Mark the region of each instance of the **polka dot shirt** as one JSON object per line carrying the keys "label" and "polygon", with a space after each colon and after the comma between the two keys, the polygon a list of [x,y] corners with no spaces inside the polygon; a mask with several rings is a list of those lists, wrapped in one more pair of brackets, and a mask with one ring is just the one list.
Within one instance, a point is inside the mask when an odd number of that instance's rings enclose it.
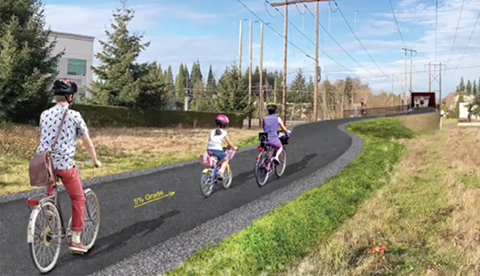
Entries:
{"label": "polka dot shirt", "polygon": [[67,170],[73,168],[73,159],[76,148],[76,142],[77,138],[87,134],[88,137],[88,129],[84,120],[78,111],[70,110],[67,107],[60,104],[58,104],[42,113],[40,119],[39,131],[41,138],[40,146],[38,147],[37,152],[51,151],[52,145],[60,125],[60,123],[65,111],[68,112],[63,125],[54,150],[52,153],[52,158],[54,169],[63,170]]}

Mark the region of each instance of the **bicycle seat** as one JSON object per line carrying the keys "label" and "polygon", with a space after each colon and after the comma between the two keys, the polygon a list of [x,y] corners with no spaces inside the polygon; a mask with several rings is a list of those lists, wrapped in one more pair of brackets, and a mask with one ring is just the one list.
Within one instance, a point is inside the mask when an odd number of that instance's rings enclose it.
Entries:
{"label": "bicycle seat", "polygon": [[207,151],[207,152],[209,156],[213,156],[213,153],[211,151]]}

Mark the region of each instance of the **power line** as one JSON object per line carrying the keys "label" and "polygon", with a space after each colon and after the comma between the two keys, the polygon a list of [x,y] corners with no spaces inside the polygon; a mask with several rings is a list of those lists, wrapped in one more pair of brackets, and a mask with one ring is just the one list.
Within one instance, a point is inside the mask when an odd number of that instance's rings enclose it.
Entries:
{"label": "power line", "polygon": [[457,23],[457,27],[456,28],[454,37],[453,41],[449,58],[447,62],[447,67],[449,63],[450,62],[454,47],[458,30],[460,21],[461,19],[462,14],[465,0],[462,0],[462,4],[459,16]]}
{"label": "power line", "polygon": [[[245,5],[241,0],[236,0],[240,3],[251,13],[260,21],[265,25],[271,29],[271,30],[282,38],[284,38],[284,36],[279,33],[272,27],[263,20],[254,12]],[[308,54],[292,42],[287,39],[288,42],[294,47],[300,51],[304,54],[309,58],[315,60],[314,58],[313,58]]]}
{"label": "power line", "polygon": [[463,57],[464,57],[467,50],[472,37],[474,33],[480,17],[480,12],[479,12],[471,34],[468,41],[462,56],[458,64],[457,65],[457,66],[452,73],[454,73],[457,69],[463,59]]}
{"label": "power line", "polygon": [[[326,52],[321,49],[319,50],[323,53],[333,61],[341,67],[350,72],[353,74],[355,74],[355,73],[337,61],[332,57],[326,53]],[[294,24],[289,21],[291,20],[287,20],[289,24],[293,27],[300,33],[311,43],[314,45],[316,44],[306,35],[300,30]],[[278,13],[284,17],[285,16],[282,12],[277,9],[279,8],[275,8]],[[269,4],[271,3],[267,0],[263,0],[267,3]],[[309,56],[311,58],[314,60],[316,60],[315,59]]]}
{"label": "power line", "polygon": [[[319,25],[330,37],[347,55],[356,63],[366,70],[367,72],[376,77],[378,77],[378,76],[374,74],[367,69],[354,58],[339,44],[331,34],[327,31],[323,25],[319,22]],[[306,5],[307,4],[303,3],[304,7],[308,10],[311,15],[314,16],[314,15],[311,11]],[[351,70],[346,69],[349,71]]]}
{"label": "power line", "polygon": [[335,0],[334,3],[344,20],[348,27],[359,43],[365,51],[372,61],[383,74],[389,79],[391,78],[379,67],[379,66],[367,50],[362,43],[353,30],[345,17],[337,2]]}
{"label": "power line", "polygon": [[392,0],[388,0],[390,1],[390,4],[392,12],[394,19],[396,25],[401,38],[403,43],[404,48],[406,48],[404,39],[401,31],[395,14],[393,5]]}

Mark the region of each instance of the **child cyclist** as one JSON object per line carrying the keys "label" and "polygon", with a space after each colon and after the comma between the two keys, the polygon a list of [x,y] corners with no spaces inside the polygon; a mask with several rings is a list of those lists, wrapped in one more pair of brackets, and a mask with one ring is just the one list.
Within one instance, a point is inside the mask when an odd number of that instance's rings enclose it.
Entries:
{"label": "child cyclist", "polygon": [[229,138],[227,132],[224,128],[228,127],[229,121],[228,116],[220,114],[215,118],[216,128],[210,132],[209,139],[207,146],[207,152],[210,151],[214,156],[218,158],[218,162],[222,163],[221,167],[218,173],[219,180],[222,180],[224,176],[223,174],[226,166],[229,160],[226,156],[226,154],[223,150],[222,144],[225,139],[227,143],[231,148],[236,149],[235,147]]}
{"label": "child cyclist", "polygon": [[288,137],[290,133],[284,124],[280,117],[275,114],[277,107],[275,103],[270,103],[266,105],[269,115],[265,116],[263,120],[263,128],[264,132],[268,134],[268,142],[274,147],[276,151],[276,156],[275,154],[274,161],[280,164],[279,157],[283,149],[282,144],[278,136],[278,132],[279,128],[283,130]]}

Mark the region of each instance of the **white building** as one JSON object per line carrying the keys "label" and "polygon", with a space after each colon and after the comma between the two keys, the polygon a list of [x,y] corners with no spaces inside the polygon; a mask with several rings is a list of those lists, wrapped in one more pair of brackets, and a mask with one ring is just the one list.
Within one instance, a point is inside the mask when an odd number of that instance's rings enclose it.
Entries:
{"label": "white building", "polygon": [[58,32],[52,31],[50,35],[51,41],[56,40],[57,42],[52,54],[56,54],[64,50],[64,54],[59,61],[58,66],[59,73],[57,78],[66,78],[74,80],[78,86],[78,94],[90,97],[91,95],[86,91],[85,86],[90,86],[93,76],[91,68],[93,62],[94,48],[94,37],[76,34]]}

